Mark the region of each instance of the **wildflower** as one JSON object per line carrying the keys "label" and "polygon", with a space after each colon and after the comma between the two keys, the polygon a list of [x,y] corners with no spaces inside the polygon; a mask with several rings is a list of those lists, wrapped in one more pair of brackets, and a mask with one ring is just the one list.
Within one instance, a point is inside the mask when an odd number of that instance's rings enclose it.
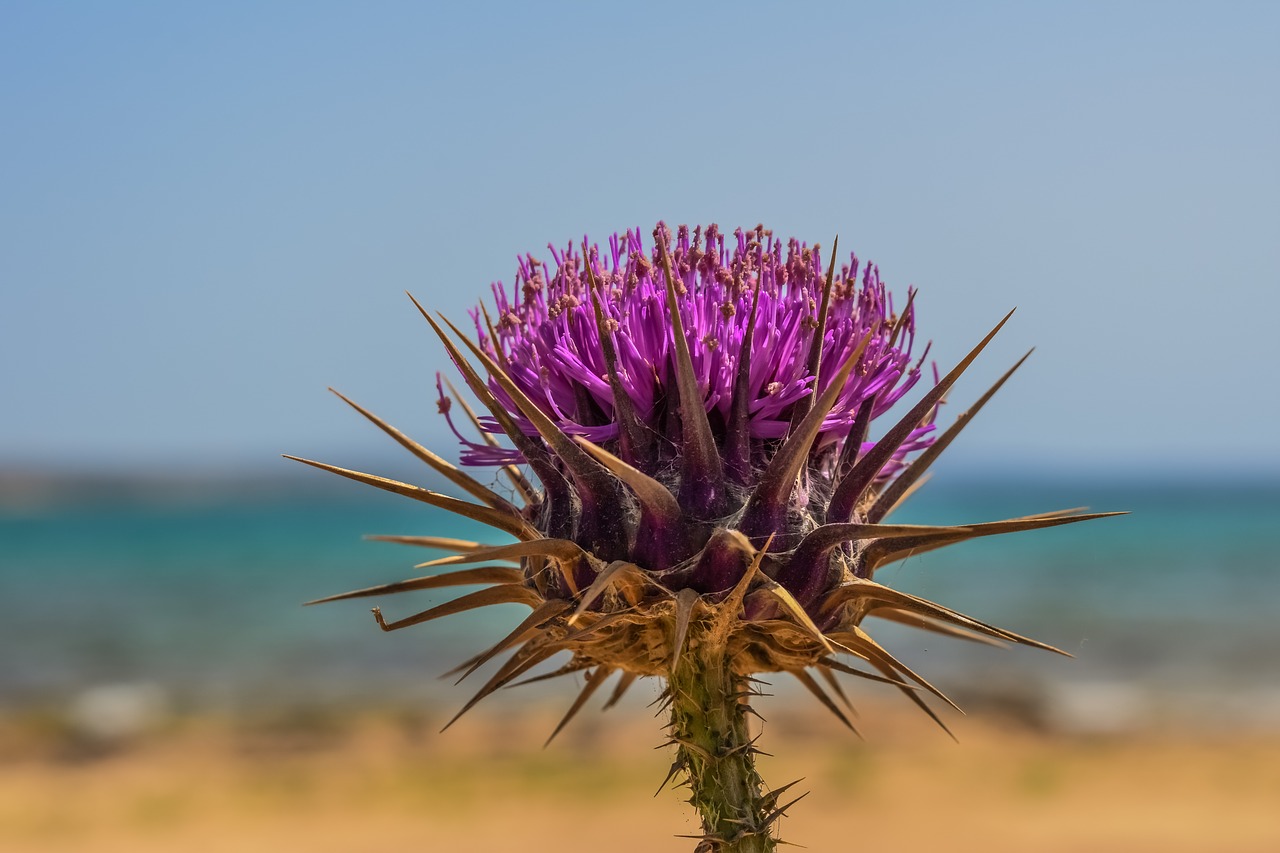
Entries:
{"label": "wildflower", "polygon": [[[420,567],[486,564],[338,595],[321,601],[475,584],[485,588],[391,623],[375,608],[378,625],[389,631],[491,604],[518,602],[532,612],[495,646],[459,667],[466,677],[503,652],[512,652],[462,711],[562,651],[571,659],[553,674],[586,673],[585,686],[556,731],[616,672],[611,706],[639,676],[663,678],[675,759],[669,779],[683,772],[703,822],[700,850],[774,850],[773,825],[788,807],[757,775],[746,716],[757,673],[788,672],[851,729],[835,673],[892,684],[946,729],[921,693],[951,701],[876,642],[863,626],[869,616],[903,622],[948,635],[1056,649],[874,581],[876,569],[911,554],[987,535],[1053,526],[1099,517],[1059,512],[954,528],[888,524],[886,518],[918,484],[934,460],[1025,359],[1020,361],[939,436],[933,422],[942,397],[1006,322],[1008,315],[953,369],[940,377],[874,442],[869,426],[919,383],[927,350],[916,357],[914,291],[897,312],[876,267],[852,257],[838,268],[834,247],[825,269],[817,247],[777,239],[761,226],[726,237],[716,226],[670,231],[660,223],[648,248],[636,230],[613,236],[607,246],[551,248],[553,266],[525,255],[511,289],[493,285],[494,306],[473,312],[474,337],[420,309],[486,414],[479,415],[438,377],[441,412],[463,445],[464,466],[500,466],[523,506],[518,506],[352,402],[354,408],[473,498],[473,502],[318,462],[299,461],[466,516],[515,537],[515,544],[490,545],[429,537],[388,537],[397,541],[458,552]],[[459,408],[479,433],[468,439],[454,420]]]}

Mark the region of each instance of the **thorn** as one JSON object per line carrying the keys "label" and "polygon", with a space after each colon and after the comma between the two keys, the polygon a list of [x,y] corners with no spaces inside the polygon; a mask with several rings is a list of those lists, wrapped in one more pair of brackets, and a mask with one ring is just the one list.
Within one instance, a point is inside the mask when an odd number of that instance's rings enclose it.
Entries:
{"label": "thorn", "polygon": [[462,489],[481,501],[494,508],[518,516],[520,511],[505,499],[460,469],[412,439],[380,418],[331,387],[327,389],[372,423],[420,460]]}
{"label": "thorn", "polygon": [[749,427],[749,394],[750,360],[761,287],[757,287],[754,291],[751,310],[740,347],[733,386],[726,440],[725,457],[731,472],[740,485],[746,485],[751,477]]}
{"label": "thorn", "polygon": [[622,496],[617,481],[604,467],[585,452],[565,434],[555,422],[523,392],[498,364],[448,320],[442,318],[446,324],[483,365],[491,377],[502,389],[570,472],[578,486],[578,491],[585,497],[589,496],[593,501],[613,505],[621,504]]}
{"label": "thorn", "polygon": [[822,427],[824,420],[844,388],[849,376],[871,339],[869,332],[859,343],[806,415],[776,452],[745,505],[740,528],[750,536],[761,536],[767,530],[774,530],[781,526],[781,517],[796,480]]}
{"label": "thorn", "polygon": [[721,458],[712,433],[701,390],[694,372],[677,296],[676,283],[665,237],[658,237],[657,244],[666,280],[666,294],[675,352],[675,371],[680,400],[680,415],[683,437],[681,505],[693,507],[695,512],[704,516],[713,515],[720,500],[721,485],[724,479]]}
{"label": "thorn", "polygon": [[740,752],[746,751],[750,751],[754,752],[754,744],[763,736],[763,732],[750,740],[728,750],[720,752],[717,758],[722,759],[730,757]]}
{"label": "thorn", "polygon": [[908,491],[976,415],[993,396],[1022,365],[1033,352],[1033,347],[1007,371],[973,404],[956,418],[953,424],[913,461],[877,498],[867,515],[869,522],[878,522],[905,498]]}
{"label": "thorn", "polygon": [[972,363],[1013,314],[1011,310],[971,351],[880,439],[836,486],[828,511],[828,521],[848,521],[863,495],[892,455],[946,392]]}
{"label": "thorn", "polygon": [[653,795],[655,799],[662,791],[676,774],[684,767],[684,762],[683,758],[678,757],[671,766],[666,776]]}
{"label": "thorn", "polygon": [[308,606],[355,598],[458,586],[485,584],[495,584],[505,586],[522,583],[523,575],[519,569],[496,566],[486,566],[446,574],[411,579],[342,593],[305,602],[304,606]]}
{"label": "thorn", "polygon": [[[501,469],[514,488],[528,505],[536,505],[541,499],[536,490],[516,465],[507,464]],[[484,429],[475,412],[458,390],[449,379],[445,378],[444,383],[471,423],[486,444],[491,447],[500,447],[499,443],[493,435]]]}
{"label": "thorn", "polygon": [[586,611],[613,582],[618,575],[630,571],[635,568],[633,564],[622,561],[614,561],[598,573],[586,591],[582,593],[576,608],[568,621],[569,626],[573,627]]}
{"label": "thorn", "polygon": [[378,535],[368,534],[361,538],[370,541],[377,541],[456,552],[471,552],[489,548],[493,546],[473,541],[441,537],[425,536]]}
{"label": "thorn", "polygon": [[872,580],[856,579],[844,584],[832,591],[826,603],[831,604],[852,598],[870,603],[870,612],[887,607],[942,621],[1001,640],[1021,644],[1067,656],[1071,655],[1054,647],[983,622],[936,603],[880,584]]}
{"label": "thorn", "polygon": [[772,808],[777,802],[780,796],[795,785],[805,780],[804,777],[797,779],[769,791],[763,796],[762,802],[767,804],[766,808]]}
{"label": "thorn", "polygon": [[567,601],[552,599],[544,602],[537,607],[512,631],[498,643],[472,660],[467,662],[445,674],[446,677],[465,671],[455,684],[459,684],[487,662],[500,653],[513,646],[531,639],[540,631],[545,631],[544,626],[565,612],[571,606]]}
{"label": "thorn", "polygon": [[764,585],[765,589],[780,601],[787,612],[792,616],[794,623],[812,638],[830,655],[835,652],[829,639],[817,626],[804,608],[785,587],[766,577]]}
{"label": "thorn", "polygon": [[286,454],[285,458],[387,491],[401,495],[474,520],[502,530],[522,539],[540,538],[541,534],[528,525],[521,516],[487,506],[474,504],[401,482]]}
{"label": "thorn", "polygon": [[[494,395],[471,364],[439,325],[412,295],[408,294],[411,300],[445,347],[451,359],[464,377],[470,390],[480,402],[484,404],[500,427],[541,480],[548,498],[554,502],[567,501],[568,484],[550,460],[543,448],[517,427],[510,414]],[[482,430],[488,441],[496,446],[492,436]],[[479,427],[478,421],[470,411],[469,415]],[[465,403],[459,395],[458,400],[466,408]]]}
{"label": "thorn", "polygon": [[605,360],[606,370],[615,412],[615,419],[620,426],[619,443],[622,455],[637,461],[643,456],[647,458],[653,440],[647,427],[637,417],[633,402],[623,386],[617,367],[617,354],[597,290],[601,289],[590,259],[588,247],[584,239],[583,248],[583,258],[590,285],[588,289],[594,313],[601,350]]}
{"label": "thorn", "polygon": [[809,795],[809,792],[805,792],[785,805],[778,808],[765,817],[762,822],[766,827],[777,820],[784,816],[787,810]]}
{"label": "thorn", "polygon": [[673,739],[681,748],[686,749],[696,754],[703,759],[707,761],[713,761],[715,758],[709,750],[690,740],[674,737]]}
{"label": "thorn", "polygon": [[604,705],[602,710],[608,710],[616,705],[632,684],[637,680],[638,676],[634,673],[624,671],[621,675],[619,681],[610,697]]}
{"label": "thorn", "polygon": [[380,609],[374,607],[375,618],[383,631],[392,631],[473,609],[502,603],[519,603],[534,607],[541,601],[540,597],[533,591],[521,585],[515,584],[504,584],[479,590],[392,623],[384,622]]}
{"label": "thorn", "polygon": [[416,564],[414,568],[427,568],[476,562],[493,559],[508,559],[517,561],[521,558],[533,556],[548,556],[562,562],[588,559],[588,553],[570,539],[540,538],[499,546],[481,548],[465,553]]}
{"label": "thorn", "polygon": [[673,650],[670,665],[672,671],[676,671],[683,648],[693,611],[700,598],[699,594],[693,589],[685,588],[677,593],[675,601],[675,614],[674,637],[672,646]]}
{"label": "thorn", "polygon": [[831,668],[819,665],[816,667],[821,675],[848,710],[852,714],[856,717],[857,711],[846,693],[835,676]]}
{"label": "thorn", "polygon": [[595,670],[589,675],[583,688],[565,715],[548,738],[544,744],[544,748],[549,745],[581,708],[590,697],[614,670],[604,666],[597,666]]}
{"label": "thorn", "polygon": [[851,722],[830,697],[804,669],[789,670],[811,694],[812,694],[852,732],[861,739],[861,735]]}
{"label": "thorn", "polygon": [[[718,612],[711,633],[715,641],[722,641],[727,635],[738,616],[750,587],[759,572],[764,557],[775,539],[772,533],[758,551],[756,551],[750,564],[729,594],[716,608]],[[745,550],[752,547],[749,540],[738,534],[739,547]],[[748,676],[748,682],[766,683]]]}
{"label": "thorn", "polygon": [[878,395],[874,394],[862,401],[856,412],[854,420],[842,446],[839,460],[836,469],[837,481],[842,480],[855,465],[860,458],[861,450],[869,435],[869,428]]}
{"label": "thorn", "polygon": [[[560,651],[565,647],[561,643],[550,640],[540,643],[540,637],[529,641],[512,655],[477,693],[446,723],[441,732],[447,730],[482,699]],[[375,608],[375,615],[380,617]]]}
{"label": "thorn", "polygon": [[789,431],[795,432],[808,412],[820,383],[821,358],[831,295],[834,281],[834,273],[838,248],[838,234],[834,239],[820,306],[806,363],[806,374],[814,377],[813,387],[814,392],[798,401],[794,408]]}
{"label": "thorn", "polygon": [[1044,514],[1015,519],[966,525],[962,528],[957,528],[954,535],[931,535],[926,539],[914,540],[910,537],[874,543],[867,548],[863,555],[863,569],[872,571],[888,563],[908,555],[928,552],[949,545],[980,537],[1035,530],[1104,518],[1126,515],[1126,511],[1064,516],[1055,514]]}
{"label": "thorn", "polygon": [[679,533],[683,528],[684,514],[675,496],[661,483],[617,457],[580,436],[575,436],[575,441],[593,457],[626,484],[640,505],[641,516],[636,534],[636,560],[655,569],[666,568],[683,558],[687,547]]}

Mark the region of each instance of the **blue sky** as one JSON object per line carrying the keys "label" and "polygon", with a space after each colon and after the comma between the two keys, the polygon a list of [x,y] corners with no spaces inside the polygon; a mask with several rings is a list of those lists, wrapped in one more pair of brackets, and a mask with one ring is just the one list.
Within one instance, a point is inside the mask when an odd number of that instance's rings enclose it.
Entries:
{"label": "blue sky", "polygon": [[458,318],[495,278],[509,281],[517,253],[662,220],[755,225],[827,245],[832,237],[878,264],[891,287],[919,286],[920,329],[945,369],[1013,305],[1019,313],[952,398],[970,400],[1032,344],[1038,351],[951,454],[974,463],[1076,469],[1280,471],[1274,367],[1280,360],[1280,5],[1267,3],[677,4],[174,3],[5,3],[0,15],[0,466],[276,468],[280,451],[350,461],[383,452],[385,440],[323,390],[330,383],[432,444],[453,446],[434,412],[431,381],[446,360],[402,291]]}

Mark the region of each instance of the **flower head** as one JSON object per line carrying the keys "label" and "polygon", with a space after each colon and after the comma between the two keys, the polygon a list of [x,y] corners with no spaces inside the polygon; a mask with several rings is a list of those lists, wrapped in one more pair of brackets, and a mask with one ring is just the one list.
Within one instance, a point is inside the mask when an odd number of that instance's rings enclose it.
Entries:
{"label": "flower head", "polygon": [[[550,250],[554,267],[526,254],[511,290],[493,285],[494,304],[474,312],[475,339],[422,310],[484,413],[440,389],[440,409],[462,441],[464,464],[500,466],[521,499],[517,505],[361,408],[350,404],[477,502],[320,463],[312,465],[476,519],[517,538],[514,544],[487,545],[433,537],[390,537],[396,541],[459,552],[422,566],[515,562],[466,568],[334,596],[351,598],[480,583],[485,588],[391,623],[374,611],[384,631],[491,604],[519,601],[533,611],[507,637],[463,666],[468,674],[503,652],[512,652],[465,708],[562,651],[571,657],[556,673],[587,672],[586,686],[565,721],[611,673],[621,672],[615,699],[640,675],[667,679],[673,735],[713,847],[764,836],[779,813],[755,776],[740,706],[753,673],[788,671],[848,725],[848,720],[809,671],[834,681],[834,672],[890,683],[942,724],[920,692],[948,699],[872,639],[863,626],[875,616],[956,636],[1052,648],[874,581],[876,569],[907,556],[980,536],[1046,527],[1098,516],[1055,513],[953,528],[887,524],[886,518],[1019,363],[940,436],[932,424],[941,399],[1009,317],[1001,321],[954,369],[939,377],[873,441],[870,423],[888,412],[919,382],[924,355],[916,356],[914,292],[897,312],[877,268],[852,257],[838,268],[834,248],[825,267],[817,247],[777,239],[761,226],[726,237],[716,226],[670,231],[660,222],[648,247],[636,230],[612,237],[605,250],[587,244]],[[731,804],[714,780],[750,776]],[[455,420],[459,409],[479,432],[468,439]]]}
{"label": "flower head", "polygon": [[[654,469],[680,454],[677,442],[656,440],[678,429],[675,407],[677,362],[659,242],[671,242],[670,263],[677,280],[675,300],[702,402],[717,445],[741,456],[724,460],[734,478],[745,486],[753,464],[768,460],[771,445],[785,437],[797,412],[832,383],[832,370],[814,380],[820,364],[839,365],[863,344],[852,373],[821,426],[814,448],[831,457],[838,454],[864,401],[872,400],[872,418],[887,412],[920,379],[920,361],[911,363],[915,321],[910,299],[900,318],[876,267],[852,255],[833,275],[828,289],[820,252],[793,239],[783,244],[761,226],[725,237],[716,226],[678,229],[674,239],[661,223],[649,248],[637,230],[611,236],[606,249],[549,246],[554,268],[530,255],[522,256],[512,290],[493,284],[494,310],[473,311],[478,342],[486,353],[504,365],[511,380],[570,436],[580,435],[638,465]],[[524,461],[518,452],[464,439],[464,464],[489,465]],[[496,382],[489,385],[525,435],[539,434]],[[646,429],[652,440],[624,442],[622,419],[634,430]],[[896,461],[921,445],[915,440],[899,452]],[[491,419],[486,425],[495,434],[502,431]],[[824,328],[818,326],[826,296]]]}

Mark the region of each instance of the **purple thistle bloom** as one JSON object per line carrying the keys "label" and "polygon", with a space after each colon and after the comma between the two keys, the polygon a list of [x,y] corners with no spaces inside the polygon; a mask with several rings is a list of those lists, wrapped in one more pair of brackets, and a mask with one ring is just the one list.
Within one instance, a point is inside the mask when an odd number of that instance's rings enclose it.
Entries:
{"label": "purple thistle bloom", "polygon": [[[569,435],[578,435],[617,453],[620,429],[600,333],[612,338],[618,381],[642,424],[659,437],[680,431],[671,403],[675,371],[670,319],[658,248],[646,249],[638,229],[611,237],[603,259],[598,245],[589,248],[590,272],[578,247],[549,247],[556,269],[530,255],[523,256],[510,293],[499,282],[492,286],[496,310],[472,312],[480,347],[505,366],[515,384]],[[826,279],[818,252],[792,238],[785,245],[762,227],[735,231],[727,251],[725,237],[714,223],[704,229],[679,226],[670,257],[680,283],[677,301],[703,403],[718,446],[727,447],[737,369],[757,296],[755,331],[746,386],[746,425],[752,461],[768,460],[770,448],[787,435],[798,405],[814,395],[814,374],[808,362]],[[900,319],[877,269],[852,255],[833,278],[819,364],[840,365],[868,334],[872,336],[823,424],[814,447],[818,457],[837,458],[863,401],[873,400],[872,418],[885,413],[919,381],[923,356],[912,364],[916,314],[910,299]],[[464,440],[463,464],[487,466],[525,462],[518,450],[468,441]],[[628,463],[652,473],[680,452],[674,441],[654,441],[643,458],[627,447],[620,454]],[[878,476],[886,479],[898,470],[906,456],[927,446],[931,422],[916,429]],[[536,438],[538,431],[493,379],[489,386],[524,434]],[[833,369],[818,379],[817,394],[830,385]],[[490,417],[482,420],[488,432],[503,432]],[[596,320],[593,297],[604,316],[603,328]],[[750,470],[742,465],[738,479],[748,481]],[[656,233],[670,234],[661,222]]]}
{"label": "purple thistle bloom", "polygon": [[[904,557],[982,536],[1055,526],[1100,517],[1059,512],[960,527],[887,524],[884,520],[922,481],[931,464],[1022,362],[1011,369],[946,431],[934,434],[934,419],[943,396],[1006,322],[1007,316],[955,366],[871,442],[871,421],[891,410],[919,381],[925,353],[916,358],[913,291],[897,314],[877,268],[853,257],[837,271],[834,248],[825,271],[816,247],[777,239],[762,227],[735,232],[729,244],[716,226],[670,231],[660,222],[649,250],[636,230],[612,237],[604,254],[598,246],[550,248],[553,266],[525,255],[511,290],[494,285],[494,310],[473,311],[476,341],[419,307],[486,414],[479,415],[437,377],[441,412],[463,445],[463,463],[501,467],[523,504],[517,505],[347,399],[354,408],[476,502],[317,462],[300,461],[482,522],[518,540],[495,546],[430,536],[385,537],[395,542],[457,552],[423,567],[502,561],[520,563],[466,568],[333,596],[325,601],[460,586],[484,588],[390,623],[374,608],[379,627],[389,631],[491,604],[522,603],[533,611],[505,639],[464,665],[466,676],[505,651],[512,653],[460,713],[562,651],[571,659],[552,675],[583,671],[587,682],[560,727],[608,677],[620,673],[610,705],[642,675],[665,679],[677,771],[685,774],[705,829],[699,851],[773,851],[773,824],[786,809],[756,774],[745,705],[755,673],[789,672],[847,725],[853,725],[810,671],[834,685],[837,672],[892,685],[944,727],[922,694],[951,701],[877,643],[862,626],[876,617],[954,636],[1056,649],[873,581],[875,571]],[[481,435],[468,440],[455,421],[454,402]]]}

